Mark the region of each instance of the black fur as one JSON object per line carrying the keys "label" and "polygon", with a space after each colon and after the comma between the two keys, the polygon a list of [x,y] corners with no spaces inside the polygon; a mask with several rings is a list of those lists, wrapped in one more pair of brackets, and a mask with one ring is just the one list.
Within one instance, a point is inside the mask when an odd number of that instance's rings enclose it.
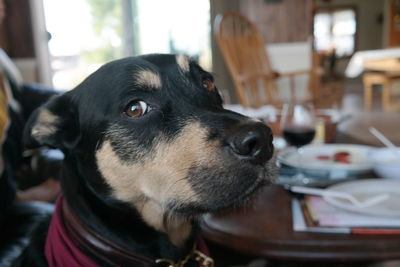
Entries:
{"label": "black fur", "polygon": [[[127,248],[148,257],[178,259],[184,256],[191,249],[194,239],[197,234],[196,217],[203,212],[217,211],[242,204],[262,186],[273,175],[267,162],[271,158],[273,149],[271,132],[267,126],[236,113],[223,109],[221,98],[217,90],[207,90],[204,85],[204,80],[213,81],[212,75],[203,70],[194,62],[188,60],[189,72],[178,65],[176,56],[156,54],[123,59],[106,64],[90,76],[75,89],[51,100],[31,117],[25,132],[25,141],[28,146],[45,145],[60,148],[65,154],[62,185],[66,200],[73,211],[88,227]],[[170,144],[176,140],[187,126],[195,123],[208,131],[203,142],[217,144],[218,158],[221,162],[221,166],[201,166],[196,161],[188,169],[188,174],[185,178],[195,192],[196,200],[186,202],[179,199],[171,199],[165,205],[171,214],[178,214],[190,220],[193,227],[191,233],[180,246],[172,244],[167,234],[148,225],[139,212],[132,204],[117,198],[113,193],[115,189],[109,184],[100,171],[95,154],[105,142],[109,142],[121,162],[125,164],[144,162],[153,159],[161,144]],[[153,109],[143,116],[136,118],[126,116],[126,107],[134,100],[140,100],[146,102]],[[55,121],[46,122],[42,126],[56,129],[52,134],[34,135],[32,130],[40,123],[40,115],[43,110],[49,111],[57,117]],[[147,70],[160,76],[162,87],[158,88],[135,82],[135,74]],[[105,264],[98,259],[93,258],[101,264]]]}

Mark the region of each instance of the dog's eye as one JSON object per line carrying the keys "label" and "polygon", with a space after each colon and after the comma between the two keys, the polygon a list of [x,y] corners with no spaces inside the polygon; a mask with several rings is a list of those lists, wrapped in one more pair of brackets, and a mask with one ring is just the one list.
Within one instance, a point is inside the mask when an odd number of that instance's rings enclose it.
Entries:
{"label": "dog's eye", "polygon": [[150,108],[145,102],[141,101],[134,101],[130,103],[125,110],[126,115],[130,117],[138,117],[142,116],[148,112],[149,110],[150,112]]}
{"label": "dog's eye", "polygon": [[202,82],[202,86],[209,91],[214,91],[216,87],[215,86],[215,85],[213,81],[209,79],[204,79]]}

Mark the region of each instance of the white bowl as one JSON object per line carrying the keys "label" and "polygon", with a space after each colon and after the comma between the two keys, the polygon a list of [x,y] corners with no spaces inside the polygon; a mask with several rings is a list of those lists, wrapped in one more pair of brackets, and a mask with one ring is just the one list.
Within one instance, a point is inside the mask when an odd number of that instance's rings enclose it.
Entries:
{"label": "white bowl", "polygon": [[372,150],[369,154],[368,157],[372,165],[374,170],[379,176],[383,178],[396,179],[400,179],[400,151],[398,154],[388,148],[380,148]]}

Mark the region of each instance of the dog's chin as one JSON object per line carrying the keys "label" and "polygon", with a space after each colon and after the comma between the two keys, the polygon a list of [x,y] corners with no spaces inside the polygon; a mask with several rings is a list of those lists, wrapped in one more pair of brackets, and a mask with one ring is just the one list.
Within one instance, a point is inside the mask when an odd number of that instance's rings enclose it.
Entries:
{"label": "dog's chin", "polygon": [[244,192],[243,195],[239,196],[238,198],[233,200],[232,204],[224,208],[217,210],[211,212],[216,212],[226,210],[239,208],[245,206],[251,202],[262,192],[265,187],[269,185],[273,182],[270,180],[263,179],[259,181],[255,184],[255,185]]}
{"label": "dog's chin", "polygon": [[250,185],[252,186],[246,188],[242,191],[238,195],[223,199],[219,198],[214,200],[211,195],[209,199],[208,199],[203,202],[179,203],[178,201],[172,203],[171,202],[169,206],[173,212],[180,215],[184,217],[190,217],[194,218],[199,216],[205,213],[213,213],[225,211],[242,207],[248,204],[259,195],[263,188],[271,183],[269,179],[260,178]]}
{"label": "dog's chin", "polygon": [[263,178],[261,179],[257,179],[254,183],[235,198],[229,199],[222,203],[209,206],[207,211],[205,212],[211,212],[211,213],[224,211],[227,210],[239,208],[245,206],[250,203],[259,195],[263,188],[268,185],[271,184],[271,181]]}

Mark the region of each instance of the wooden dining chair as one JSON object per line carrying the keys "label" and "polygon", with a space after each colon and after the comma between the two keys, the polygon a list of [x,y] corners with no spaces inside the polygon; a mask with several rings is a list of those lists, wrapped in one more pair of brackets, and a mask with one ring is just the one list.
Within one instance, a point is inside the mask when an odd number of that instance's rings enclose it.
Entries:
{"label": "wooden dining chair", "polygon": [[237,12],[233,11],[229,11],[221,15],[217,15],[214,24],[214,33],[226,64],[232,77],[236,90],[239,103],[246,107],[259,107],[263,105],[270,105],[279,106],[282,102],[281,96],[277,86],[277,79],[281,77],[288,77],[290,81],[290,96],[292,100],[296,98],[295,80],[295,76],[299,75],[310,74],[310,70],[287,73],[277,73],[272,68],[266,50],[266,45],[262,38],[261,34],[253,23],[244,16]]}

